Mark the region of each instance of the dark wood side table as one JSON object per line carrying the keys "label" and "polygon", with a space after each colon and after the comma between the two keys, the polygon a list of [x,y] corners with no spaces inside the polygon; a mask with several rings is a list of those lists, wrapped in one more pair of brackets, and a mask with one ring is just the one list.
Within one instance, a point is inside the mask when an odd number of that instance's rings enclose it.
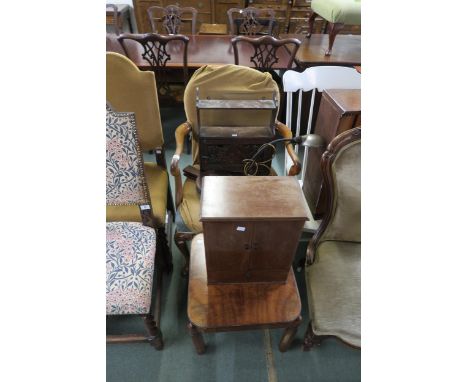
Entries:
{"label": "dark wood side table", "polygon": [[203,234],[199,234],[193,238],[191,249],[188,296],[188,315],[189,321],[188,328],[196,350],[198,354],[204,354],[206,347],[203,339],[202,332],[216,332],[237,331],[270,328],[286,328],[279,344],[279,350],[283,352],[288,349],[301,322],[301,302],[294,274],[291,268],[285,284],[259,283],[215,284],[208,285],[207,280]]}
{"label": "dark wood side table", "polygon": [[324,138],[325,142],[324,148],[310,148],[307,160],[307,164],[304,176],[303,192],[313,216],[315,220],[321,219],[326,211],[326,196],[323,186],[323,177],[320,163],[321,157],[326,147],[335,137],[343,132],[356,127],[361,126],[361,90],[344,89],[346,90],[335,89],[323,90],[323,92],[314,132]]}

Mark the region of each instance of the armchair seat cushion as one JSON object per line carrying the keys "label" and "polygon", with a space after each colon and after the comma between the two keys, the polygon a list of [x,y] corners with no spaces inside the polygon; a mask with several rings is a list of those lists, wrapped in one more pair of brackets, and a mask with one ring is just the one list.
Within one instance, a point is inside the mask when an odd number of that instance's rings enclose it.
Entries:
{"label": "armchair seat cushion", "polygon": [[306,280],[309,309],[314,333],[318,335],[331,335],[336,336],[352,346],[360,347],[361,338],[360,269],[360,243],[332,241],[325,241],[318,246],[314,263],[306,267]]}
{"label": "armchair seat cushion", "polygon": [[203,231],[202,223],[200,221],[200,195],[197,189],[196,181],[191,179],[186,179],[183,186],[182,195],[182,201],[178,208],[178,212],[183,221],[190,231],[194,233],[199,233]]}
{"label": "armchair seat cushion", "polygon": [[333,23],[342,23],[348,25],[361,25],[361,0],[312,0],[311,5],[312,10],[327,21]]}
{"label": "armchair seat cushion", "polygon": [[[164,225],[167,204],[168,182],[168,173],[163,167],[159,166],[155,163],[149,162],[144,162],[144,170],[148,186],[154,216]],[[119,221],[126,221],[141,222],[141,217],[139,207],[136,205],[122,206],[115,206],[107,205],[106,210],[106,218],[108,222]]]}
{"label": "armchair seat cushion", "polygon": [[111,222],[106,224],[106,315],[146,314],[150,311],[154,268],[154,262],[156,247],[156,234],[153,228],[144,226],[140,223],[130,222]]}

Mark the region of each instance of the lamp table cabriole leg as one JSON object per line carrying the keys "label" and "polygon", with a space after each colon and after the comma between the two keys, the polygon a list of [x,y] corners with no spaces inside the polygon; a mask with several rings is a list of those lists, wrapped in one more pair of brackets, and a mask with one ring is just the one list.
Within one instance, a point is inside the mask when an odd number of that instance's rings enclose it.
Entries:
{"label": "lamp table cabriole leg", "polygon": [[198,328],[190,322],[189,322],[187,326],[197,353],[197,354],[201,355],[205,353],[206,349],[206,346],[202,335]]}
{"label": "lamp table cabriole leg", "polygon": [[280,341],[279,348],[280,352],[286,352],[289,348],[296,334],[298,328],[302,320],[301,316],[298,317],[298,318],[291,323],[291,325],[286,328]]}

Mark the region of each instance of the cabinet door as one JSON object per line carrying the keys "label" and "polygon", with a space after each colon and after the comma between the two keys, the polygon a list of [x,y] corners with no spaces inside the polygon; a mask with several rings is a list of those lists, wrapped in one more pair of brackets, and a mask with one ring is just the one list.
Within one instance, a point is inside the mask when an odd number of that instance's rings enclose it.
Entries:
{"label": "cabinet door", "polygon": [[267,222],[255,222],[249,265],[250,277],[253,282],[257,279],[264,281],[285,281],[293,260],[297,247],[304,223],[304,221],[271,221]]}
{"label": "cabinet door", "polygon": [[220,24],[224,24],[229,25],[229,23],[227,15],[227,11],[232,8],[244,8],[244,1],[228,0],[219,0],[215,2],[215,23]]}
{"label": "cabinet door", "polygon": [[208,283],[215,283],[240,282],[245,281],[245,275],[249,267],[249,259],[251,248],[251,244],[253,229],[253,224],[241,222],[221,222],[203,222],[207,271]]}

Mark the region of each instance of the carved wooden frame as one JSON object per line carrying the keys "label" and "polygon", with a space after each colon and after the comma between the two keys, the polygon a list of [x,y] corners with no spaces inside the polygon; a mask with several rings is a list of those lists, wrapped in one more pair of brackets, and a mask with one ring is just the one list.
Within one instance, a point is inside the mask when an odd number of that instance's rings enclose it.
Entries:
{"label": "carved wooden frame", "polygon": [[[196,35],[196,26],[198,10],[192,7],[180,7],[176,5],[170,5],[166,7],[154,6],[147,8],[147,14],[151,25],[152,33],[159,33],[156,23],[161,22],[162,26],[167,34],[179,34],[180,30],[180,26],[185,20],[183,18],[183,14],[191,13],[191,25],[192,35]],[[158,12],[163,14],[160,18],[154,14]]]}
{"label": "carved wooden frame", "polygon": [[[229,22],[230,32],[231,35],[244,35],[249,36],[262,35],[264,34],[269,35],[273,35],[273,28],[276,21],[275,17],[275,13],[274,9],[249,7],[244,9],[236,8],[230,8],[227,12]],[[266,26],[261,22],[266,20],[268,22],[267,27],[267,31],[262,33],[261,29]],[[240,14],[243,18],[234,18],[233,14]],[[239,25],[235,25],[236,20],[241,21]],[[261,14],[267,14],[266,18]]]}
{"label": "carved wooden frame", "polygon": [[[298,49],[301,43],[301,41],[295,38],[277,39],[272,36],[264,36],[257,38],[253,38],[243,36],[239,36],[232,38],[231,42],[233,46],[235,59],[235,64],[239,66],[239,56],[237,44],[240,42],[245,43],[250,43],[254,48],[254,55],[249,59],[254,65],[256,69],[265,70],[274,69],[274,64],[280,61],[276,53],[279,48],[283,47],[290,52],[290,58],[288,62],[287,69],[290,69],[295,58]],[[292,50],[286,47],[292,45]]]}
{"label": "carved wooden frame", "polygon": [[[315,255],[323,235],[334,216],[334,209],[335,189],[332,171],[332,166],[339,152],[345,147],[354,142],[361,140],[361,128],[357,127],[346,131],[334,138],[328,146],[321,159],[321,166],[324,179],[324,183],[327,207],[325,215],[319,227],[308,245],[306,259],[306,266],[312,265],[315,259]],[[312,325],[312,321],[309,321],[305,335],[303,345],[303,350],[307,351],[315,346],[319,346],[322,340],[330,337],[334,337],[349,346],[357,349],[361,348],[347,342],[338,336],[332,335],[317,335],[313,332]]]}
{"label": "carved wooden frame", "polygon": [[128,58],[129,55],[125,45],[125,40],[132,40],[137,42],[143,46],[144,50],[141,57],[148,62],[157,77],[157,83],[158,93],[163,96],[171,92],[168,80],[166,74],[166,63],[171,60],[171,55],[167,52],[166,47],[169,44],[174,41],[182,41],[184,45],[183,62],[183,69],[184,85],[186,85],[188,80],[188,61],[187,57],[189,38],[184,35],[163,35],[152,33],[142,35],[124,34],[119,36],[118,40],[121,44]]}

